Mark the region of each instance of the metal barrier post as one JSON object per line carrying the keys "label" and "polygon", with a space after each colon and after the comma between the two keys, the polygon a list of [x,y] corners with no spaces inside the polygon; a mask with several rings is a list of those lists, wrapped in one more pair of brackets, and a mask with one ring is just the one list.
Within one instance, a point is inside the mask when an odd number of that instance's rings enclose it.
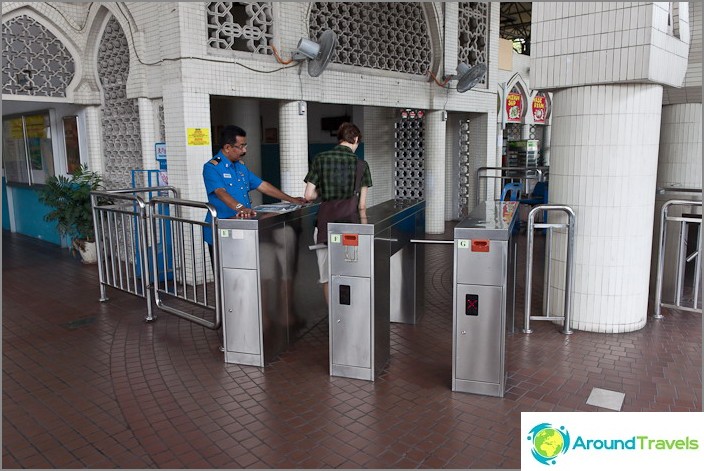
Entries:
{"label": "metal barrier post", "polygon": [[[574,245],[575,213],[569,206],[561,205],[539,205],[532,209],[528,216],[528,232],[527,252],[526,271],[524,333],[531,333],[530,320],[563,321],[562,333],[568,335],[573,333],[570,327],[571,311],[572,272],[573,268],[572,257]],[[564,316],[550,316],[548,311],[541,316],[531,316],[532,273],[534,238],[534,228],[546,228],[550,230],[564,227],[568,228],[568,239],[566,257]],[[562,211],[568,215],[568,224],[545,223],[535,224],[535,215],[540,211]],[[548,298],[544,303],[549,307],[549,288],[548,290]],[[546,269],[551,269],[549,262]]]}
{"label": "metal barrier post", "polygon": [[[100,288],[100,302],[109,301],[105,287],[109,286],[146,299],[147,303],[147,311],[146,322],[156,319],[152,312],[151,284],[149,278],[148,270],[141,270],[138,276],[136,264],[138,257],[143,262],[148,260],[148,207],[144,197],[154,192],[169,192],[176,194],[175,188],[168,186],[160,187],[132,188],[91,192],[91,200],[97,251]],[[136,228],[137,237],[133,236]]]}
{"label": "metal barrier post", "polygon": [[[668,216],[669,206],[702,206],[702,201],[671,200],[664,203],[661,213],[657,272],[656,277],[656,288],[654,306],[654,318],[659,319],[663,318],[661,311],[662,306],[688,311],[701,313],[703,309],[697,309],[700,288],[701,250],[702,252],[701,229],[702,222],[701,218],[674,217]],[[663,274],[665,253],[665,246],[667,239],[667,221],[681,222],[680,244],[678,246],[676,291],[675,296],[675,304],[662,303]],[[681,292],[683,284],[684,259],[689,262],[696,258],[695,265],[694,303],[692,308],[681,305]],[[683,242],[683,235],[688,223],[698,223],[698,250],[688,257]]]}
{"label": "metal barrier post", "polygon": [[[157,307],[172,314],[212,330],[218,330],[222,323],[221,295],[222,291],[219,264],[219,248],[217,233],[217,213],[214,207],[208,203],[172,198],[156,197],[151,199],[149,215],[153,241],[158,239],[158,220],[163,221],[161,228],[161,238],[166,237],[166,225],[169,223],[174,240],[172,247],[173,273],[173,282],[170,290],[168,278],[164,272],[164,284],[162,289],[159,275],[158,252],[156,244],[152,244],[151,256],[152,262],[153,296]],[[201,208],[210,212],[212,219],[209,226],[214,236],[213,252],[214,278],[214,306],[208,301],[207,290],[207,277],[203,276],[202,297],[198,296],[196,254],[198,250],[195,244],[194,226],[203,227],[207,225],[203,220],[189,219],[181,216],[182,207]],[[167,295],[179,300],[214,312],[214,321],[210,321],[174,306],[165,304],[163,295]],[[163,214],[156,210],[156,205],[167,205],[175,207],[174,214]],[[193,284],[190,296],[187,280],[187,264],[190,264],[193,276]],[[190,247],[185,248],[184,225],[190,225]],[[201,259],[205,267],[205,248]]]}

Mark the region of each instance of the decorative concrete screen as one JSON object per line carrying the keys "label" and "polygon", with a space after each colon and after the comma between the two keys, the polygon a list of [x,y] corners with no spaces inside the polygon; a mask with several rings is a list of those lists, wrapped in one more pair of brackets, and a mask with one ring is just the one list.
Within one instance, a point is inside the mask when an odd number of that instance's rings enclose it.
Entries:
{"label": "decorative concrete screen", "polygon": [[403,109],[395,122],[395,164],[394,185],[395,199],[407,201],[414,200],[420,200],[424,198],[424,112],[420,110],[409,110]]}
{"label": "decorative concrete screen", "polygon": [[312,4],[309,19],[310,38],[318,39],[324,30],[334,30],[338,39],[338,46],[333,56],[332,62],[353,66],[418,75],[424,75],[429,69],[432,59],[431,44],[426,16],[422,3],[412,2],[317,2]]}
{"label": "decorative concrete screen", "polygon": [[[480,63],[487,64],[487,49],[489,33],[488,28],[489,2],[460,2],[459,7],[459,23],[458,27],[459,33],[458,61],[466,63],[470,67]],[[479,84],[486,84],[486,74]]]}
{"label": "decorative concrete screen", "polygon": [[7,94],[54,97],[66,97],[66,87],[74,77],[75,67],[73,58],[62,42],[43,26],[33,19],[24,14],[9,20],[2,25],[3,47],[2,92]]}
{"label": "decorative concrete screen", "polygon": [[273,25],[272,8],[270,2],[208,2],[207,7],[208,31],[208,46],[212,48],[256,53],[261,54],[273,54],[270,44],[273,38]]}
{"label": "decorative concrete screen", "polygon": [[113,16],[107,24],[101,40],[98,55],[98,75],[103,89],[104,101],[102,113],[103,144],[105,163],[105,178],[107,188],[128,188],[131,184],[131,175],[130,170],[142,168],[140,124],[137,100],[126,98],[126,85],[130,67],[130,59],[127,39],[117,20]]}

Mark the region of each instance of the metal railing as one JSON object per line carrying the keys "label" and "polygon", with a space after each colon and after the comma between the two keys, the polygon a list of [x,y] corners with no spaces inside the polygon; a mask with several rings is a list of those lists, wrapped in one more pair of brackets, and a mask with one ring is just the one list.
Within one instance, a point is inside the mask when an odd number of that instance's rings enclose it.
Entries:
{"label": "metal railing", "polygon": [[100,288],[100,302],[108,301],[106,287],[114,288],[146,299],[147,305],[147,321],[154,320],[150,290],[148,262],[149,256],[148,249],[150,242],[148,224],[148,207],[147,202],[152,194],[168,193],[177,194],[174,187],[157,187],[133,188],[91,192],[91,203],[94,223]]}
{"label": "metal railing", "polygon": [[[575,213],[569,206],[561,205],[540,205],[533,208],[528,215],[527,239],[527,254],[526,271],[524,333],[531,333],[530,320],[563,321],[562,334],[572,334],[570,326],[571,312],[572,271],[573,267],[572,258],[574,246]],[[552,230],[558,228],[567,228],[567,246],[565,264],[565,283],[564,316],[550,316],[550,294],[549,287],[550,283],[551,261],[550,255],[552,238]],[[543,316],[531,316],[532,275],[534,236],[534,229],[546,228],[546,257],[543,306]],[[535,215],[542,211],[560,211],[566,213],[568,217],[568,223],[541,223],[535,223]]]}
{"label": "metal railing", "polygon": [[[476,205],[482,200],[482,195],[484,200],[488,199],[489,181],[493,181],[494,187],[494,199],[498,200],[505,183],[514,180],[519,180],[526,194],[530,193],[528,190],[528,182],[535,181],[535,183],[547,181],[549,169],[546,165],[537,167],[479,167],[476,172]],[[485,188],[482,193],[482,186]]]}
{"label": "metal railing", "polygon": [[[156,247],[153,243],[151,252],[154,301],[158,308],[212,330],[218,330],[222,323],[221,303],[222,297],[219,263],[219,241],[216,233],[217,213],[213,206],[206,203],[175,198],[155,197],[149,203],[150,208],[149,217],[153,240],[171,240],[170,251],[160,258]],[[213,233],[213,283],[208,283],[206,248],[200,237],[201,229],[208,226]],[[202,218],[196,219],[182,216],[184,208],[198,208],[208,210],[212,218],[210,223],[205,223]],[[212,316],[213,320],[208,320],[205,316]]]}
{"label": "metal railing", "polygon": [[[694,312],[702,313],[702,308],[697,309],[701,287],[701,261],[702,241],[701,237],[702,217],[668,216],[669,207],[678,206],[690,207],[703,205],[701,201],[675,200],[665,202],[661,210],[660,228],[656,282],[656,289],[654,307],[654,318],[658,319],[663,318],[660,308],[665,307]],[[665,260],[665,249],[667,241],[667,222],[680,222],[680,238],[679,238],[675,286],[675,303],[671,304],[662,302],[663,272]],[[693,293],[693,303],[691,307],[682,305],[682,293],[684,285],[684,273],[685,263],[695,262]],[[688,255],[686,251],[686,236],[689,224],[697,224],[697,250]]]}

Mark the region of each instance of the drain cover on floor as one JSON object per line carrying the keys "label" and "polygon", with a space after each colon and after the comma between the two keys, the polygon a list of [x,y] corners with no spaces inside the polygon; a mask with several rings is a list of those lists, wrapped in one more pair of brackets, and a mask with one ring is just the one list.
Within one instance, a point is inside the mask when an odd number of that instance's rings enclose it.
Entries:
{"label": "drain cover on floor", "polygon": [[617,411],[620,411],[625,397],[625,393],[622,393],[598,388],[594,388],[586,402],[586,404]]}
{"label": "drain cover on floor", "polygon": [[96,321],[96,317],[87,317],[85,318],[77,319],[61,325],[61,327],[68,328],[66,329],[73,330],[85,326],[92,324]]}

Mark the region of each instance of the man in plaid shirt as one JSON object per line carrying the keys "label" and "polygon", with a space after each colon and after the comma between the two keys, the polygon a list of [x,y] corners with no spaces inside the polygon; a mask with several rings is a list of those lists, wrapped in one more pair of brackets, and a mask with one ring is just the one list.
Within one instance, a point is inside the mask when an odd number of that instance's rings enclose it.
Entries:
{"label": "man in plaid shirt", "polygon": [[[357,158],[355,152],[361,141],[362,136],[358,127],[351,123],[343,123],[337,131],[338,145],[332,149],[316,155],[304,180],[306,184],[304,198],[309,201],[315,200],[319,197],[324,201],[352,198],[354,192]],[[320,276],[319,283],[322,284],[326,302],[328,302],[328,283],[329,279],[328,264],[328,251],[326,246],[316,249]],[[364,161],[364,170],[362,176],[359,201],[359,209],[362,216],[366,208],[366,198],[368,187],[372,186],[371,175],[368,164]],[[317,238],[317,227],[314,234],[314,242]]]}

